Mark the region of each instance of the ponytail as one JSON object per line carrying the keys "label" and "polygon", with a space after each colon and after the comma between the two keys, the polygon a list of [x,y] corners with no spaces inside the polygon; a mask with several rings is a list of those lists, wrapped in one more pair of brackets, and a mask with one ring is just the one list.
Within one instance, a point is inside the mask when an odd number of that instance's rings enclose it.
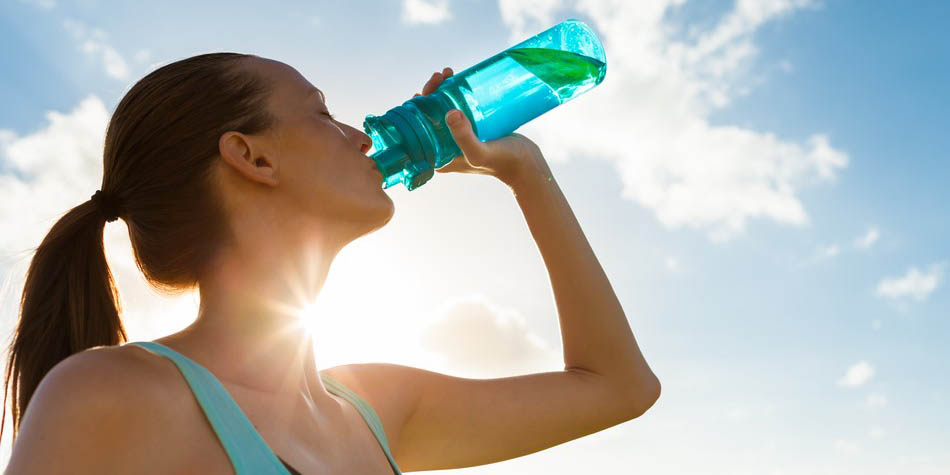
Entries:
{"label": "ponytail", "polygon": [[[103,237],[105,218],[93,199],[71,209],[56,222],[37,249],[28,269],[21,299],[19,320],[10,347],[4,380],[4,407],[10,390],[14,441],[32,395],[43,378],[55,365],[69,356],[92,347],[119,344],[128,339],[121,322],[117,291],[104,254]],[[5,411],[0,424],[0,436],[5,422]]]}

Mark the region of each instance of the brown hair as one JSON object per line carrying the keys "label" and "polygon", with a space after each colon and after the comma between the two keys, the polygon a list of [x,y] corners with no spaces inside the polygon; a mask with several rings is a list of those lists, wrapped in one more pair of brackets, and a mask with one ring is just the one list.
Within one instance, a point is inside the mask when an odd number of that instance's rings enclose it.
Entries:
{"label": "brown hair", "polygon": [[[270,88],[267,80],[241,66],[250,55],[231,53],[210,53],[187,58],[162,66],[139,80],[118,103],[109,123],[105,139],[102,192],[117,199],[119,216],[126,221],[136,263],[151,285],[165,294],[195,288],[201,271],[214,256],[216,249],[229,238],[225,217],[215,191],[214,176],[219,137],[229,129],[251,134],[270,128],[277,122],[265,105]],[[41,379],[57,364],[72,354],[97,346],[120,344],[128,340],[120,318],[118,295],[103,249],[103,232],[106,219],[92,199],[69,210],[52,227],[35,252],[28,270],[20,303],[19,321],[9,348],[4,385],[4,406],[10,389],[14,441],[29,402]]]}

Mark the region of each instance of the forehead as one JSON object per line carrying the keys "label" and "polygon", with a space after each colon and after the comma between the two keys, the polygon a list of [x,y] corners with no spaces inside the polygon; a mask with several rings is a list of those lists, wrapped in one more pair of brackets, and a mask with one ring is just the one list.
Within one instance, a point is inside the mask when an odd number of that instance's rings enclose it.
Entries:
{"label": "forehead", "polygon": [[326,98],[323,92],[317,88],[312,84],[294,68],[284,63],[278,61],[262,58],[255,58],[252,67],[259,74],[271,81],[276,93],[289,97],[300,98],[308,98],[314,95],[324,102],[326,102]]}

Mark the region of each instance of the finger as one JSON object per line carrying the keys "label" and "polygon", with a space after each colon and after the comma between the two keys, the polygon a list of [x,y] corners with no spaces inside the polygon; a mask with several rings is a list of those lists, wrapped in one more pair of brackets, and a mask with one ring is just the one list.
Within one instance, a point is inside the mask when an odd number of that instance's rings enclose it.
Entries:
{"label": "finger", "polygon": [[438,72],[435,72],[429,79],[424,86],[422,91],[423,95],[427,95],[433,91],[438,85],[440,81],[440,76]]}
{"label": "finger", "polygon": [[451,77],[454,73],[451,67],[446,67],[440,72],[434,72],[430,78],[425,84],[421,94],[417,93],[412,96],[417,97],[421,95],[426,95],[430,94],[436,90],[446,78]]}
{"label": "finger", "polygon": [[455,141],[469,162],[475,165],[481,162],[484,154],[485,146],[474,133],[471,124],[466,116],[457,109],[453,109],[446,114],[445,118],[451,133]]}
{"label": "finger", "polygon": [[435,91],[444,79],[440,72],[436,72],[425,85],[422,91],[423,95],[427,95]]}
{"label": "finger", "polygon": [[430,76],[429,80],[425,83],[422,89],[422,93],[417,93],[412,97],[416,97],[421,95],[425,95],[427,94],[427,90],[430,86],[430,84],[433,80],[435,76],[435,73],[434,73]]}

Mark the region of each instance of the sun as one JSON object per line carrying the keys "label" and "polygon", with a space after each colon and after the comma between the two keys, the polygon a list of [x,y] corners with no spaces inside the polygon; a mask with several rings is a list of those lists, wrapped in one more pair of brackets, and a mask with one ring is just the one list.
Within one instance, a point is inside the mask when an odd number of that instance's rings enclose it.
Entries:
{"label": "sun", "polygon": [[326,312],[322,311],[318,298],[316,301],[310,302],[303,305],[297,313],[298,322],[303,330],[309,334],[313,335],[318,333],[318,318]]}
{"label": "sun", "polygon": [[[418,267],[392,267],[379,265],[399,249],[396,243],[370,244],[356,243],[344,249],[337,255],[325,280],[319,283],[316,276],[309,274],[287,276],[288,282],[294,287],[297,298],[292,306],[283,307],[292,317],[293,331],[306,332],[311,338],[318,367],[327,368],[337,365],[371,361],[407,360],[413,355],[427,355],[415,350],[416,328],[421,322],[419,313],[410,305],[405,305],[405,289],[427,288],[431,285]],[[318,255],[311,253],[301,257],[314,263],[309,268],[319,267]]]}

